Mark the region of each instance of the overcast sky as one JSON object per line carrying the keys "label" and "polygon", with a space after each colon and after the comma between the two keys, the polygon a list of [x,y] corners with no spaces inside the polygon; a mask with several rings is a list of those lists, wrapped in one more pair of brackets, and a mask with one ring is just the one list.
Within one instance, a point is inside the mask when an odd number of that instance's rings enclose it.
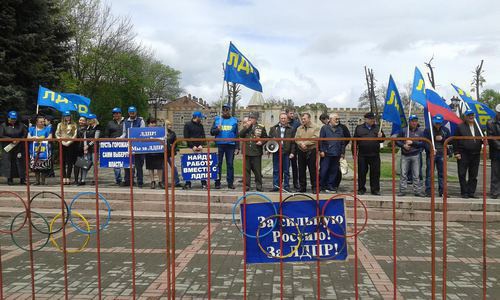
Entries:
{"label": "overcast sky", "polygon": [[[413,80],[413,67],[418,66],[424,75],[427,71],[424,62],[434,56],[437,91],[445,97],[452,97],[451,81],[464,89],[470,89],[473,69],[484,59],[486,87],[500,90],[500,1],[440,1],[422,0],[418,1],[358,0],[343,1],[207,0],[168,1],[164,0],[110,0],[115,15],[130,16],[139,40],[152,49],[160,60],[182,72],[181,86],[186,92],[210,101],[220,97],[222,82],[222,63],[226,59],[229,41],[233,41],[260,72],[264,97],[291,98],[299,105],[311,102],[323,102],[332,107],[356,107],[359,96],[365,88],[364,65],[373,68],[378,85],[386,85],[390,74],[394,77],[400,90],[404,90],[404,85]],[[243,104],[248,101],[254,91],[243,88]]]}

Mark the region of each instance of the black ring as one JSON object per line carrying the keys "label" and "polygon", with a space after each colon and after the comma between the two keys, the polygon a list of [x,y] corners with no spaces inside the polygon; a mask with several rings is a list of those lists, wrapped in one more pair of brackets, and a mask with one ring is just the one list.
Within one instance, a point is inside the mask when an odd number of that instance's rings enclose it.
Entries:
{"label": "black ring", "polygon": [[[35,198],[46,193],[46,194],[50,194],[55,196],[59,198],[64,204],[66,212],[65,217],[64,225],[59,228],[58,230],[52,231],[51,232],[49,228],[49,232],[45,232],[39,229],[32,223],[31,224],[31,225],[34,229],[40,233],[50,235],[55,234],[61,231],[67,224],[69,220],[69,208],[66,202],[62,200],[62,197],[58,194],[53,192],[47,191],[41,191],[36,194],[31,198],[29,203],[30,205],[30,210],[31,208],[31,204]],[[33,210],[30,211],[34,212]]]}
{"label": "black ring", "polygon": [[[13,219],[10,226],[11,230],[11,238],[14,244],[21,249],[28,252],[31,250],[28,248],[26,248],[18,244],[16,240],[12,231],[12,229],[14,225],[15,220],[22,214],[26,214],[27,217],[28,215],[25,211],[16,215]],[[35,249],[33,249],[33,252],[38,251],[45,247],[48,243],[50,238],[50,234],[46,234],[47,236],[45,242],[41,244],[42,245]],[[36,212],[32,211],[31,210],[31,214],[37,215],[39,217],[44,221],[47,226],[48,228],[49,226],[49,222],[40,214]]]}
{"label": "black ring", "polygon": [[[316,209],[316,214],[321,213],[321,209],[319,205],[319,202],[311,196],[307,194],[300,193],[296,194],[293,194],[288,196],[279,203],[278,210],[278,214],[282,214],[283,212],[283,204],[290,199],[295,196],[303,196],[309,199],[304,199],[306,200],[311,200],[315,203],[317,210]],[[302,230],[302,228],[306,226],[306,224],[301,227],[301,231],[302,239],[304,240],[305,237],[311,234],[312,233],[306,234],[304,234]],[[317,226],[319,229],[320,224],[318,222]],[[318,216],[316,216],[312,218],[316,218]]]}

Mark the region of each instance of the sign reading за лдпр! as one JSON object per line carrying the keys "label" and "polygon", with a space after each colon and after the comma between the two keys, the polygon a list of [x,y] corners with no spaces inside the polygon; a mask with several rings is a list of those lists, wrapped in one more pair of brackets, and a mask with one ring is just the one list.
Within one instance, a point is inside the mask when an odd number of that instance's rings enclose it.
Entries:
{"label": "sign reading \u0437\u0430 \u043b\u0434\u043f\u0440!", "polygon": [[124,141],[111,141],[107,142],[99,142],[99,166],[103,168],[129,168],[129,163],[130,163],[128,151],[128,142]]}
{"label": "sign reading \u0437\u0430 \u043b\u0434\u043f\u0440!", "polygon": [[[280,214],[279,202],[271,203],[267,202],[246,204],[246,226],[245,231],[249,237],[246,237],[246,257],[247,263],[279,263],[281,257],[283,262],[306,262],[320,260],[345,260],[348,254],[345,236],[346,228],[344,199],[334,199],[329,202],[323,216],[317,217],[317,213],[322,211],[327,200],[319,200],[319,210],[316,200],[307,200],[284,202],[280,213],[286,217],[270,217],[277,213]],[[259,245],[256,238],[251,236],[257,236],[257,229],[259,229]],[[243,216],[244,205],[240,204],[241,216]]]}
{"label": "sign reading \u0437\u0430 \u043b\u0434\u043f\u0440!", "polygon": [[[181,155],[181,166],[183,179],[187,181],[196,180],[207,180],[209,168],[208,167],[208,157],[207,153],[190,153]],[[217,166],[217,162],[218,162],[216,153],[210,153],[210,179],[216,179],[218,170]]]}
{"label": "sign reading \u0437\u0430 \u043b\u0434\u043f\u0440!", "polygon": [[[165,139],[165,127],[134,127],[129,129],[129,138],[152,139]],[[132,152],[135,154],[160,153],[163,153],[164,149],[164,143],[157,141],[152,142],[140,141],[132,141]]]}

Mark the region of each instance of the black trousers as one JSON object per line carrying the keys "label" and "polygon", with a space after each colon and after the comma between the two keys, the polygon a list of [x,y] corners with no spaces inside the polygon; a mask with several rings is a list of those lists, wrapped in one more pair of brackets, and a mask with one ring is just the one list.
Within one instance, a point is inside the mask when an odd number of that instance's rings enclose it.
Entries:
{"label": "black trousers", "polygon": [[335,179],[333,187],[334,189],[338,189],[342,179],[342,173],[340,167],[337,172],[337,175]]}
{"label": "black trousers", "polygon": [[491,162],[491,181],[490,194],[493,196],[500,196],[500,159],[492,159]]}
{"label": "black trousers", "polygon": [[290,159],[290,164],[292,172],[293,184],[294,188],[298,188],[299,186],[298,166],[297,161],[297,156],[294,156],[294,158]]}
{"label": "black trousers", "polygon": [[371,193],[380,192],[380,167],[381,163],[379,154],[375,156],[358,156],[358,191],[362,192],[366,192],[366,177],[369,168],[370,174],[369,172],[370,180],[370,185]]}
{"label": "black trousers", "polygon": [[311,186],[313,190],[316,190],[316,149],[315,149],[304,152],[298,149],[297,154],[298,170],[299,180],[299,184],[300,190],[305,191],[307,187],[306,168],[309,170],[309,174]]}
{"label": "black trousers", "polygon": [[251,172],[253,172],[255,179],[256,189],[258,190],[262,190],[262,156],[258,155],[260,156],[245,156],[246,166],[245,164],[246,180],[246,187],[250,187],[251,179]]}
{"label": "black trousers", "polygon": [[[457,161],[458,169],[458,174],[460,185],[461,195],[464,196],[474,195],[477,185],[477,178],[480,160],[480,153],[476,154],[465,153],[461,153],[461,159]],[[467,172],[468,174],[468,180],[467,177]]]}

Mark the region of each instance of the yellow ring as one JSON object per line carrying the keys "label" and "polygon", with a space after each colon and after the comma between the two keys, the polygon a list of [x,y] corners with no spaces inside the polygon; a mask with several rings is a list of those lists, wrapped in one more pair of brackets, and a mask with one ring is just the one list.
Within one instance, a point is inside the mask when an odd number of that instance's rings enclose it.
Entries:
{"label": "yellow ring", "polygon": [[257,229],[256,236],[257,243],[262,252],[268,256],[273,258],[280,259],[288,258],[294,255],[298,250],[301,244],[302,240],[302,235],[300,230],[298,226],[293,220],[288,217],[284,215],[283,215],[275,214],[277,215],[272,215],[268,217],[260,223],[263,223],[269,219],[274,218],[284,218],[290,220],[296,228],[297,232],[298,243],[295,247],[289,254],[285,255],[272,255],[263,248],[260,242],[260,238],[259,234],[260,230],[260,224],[259,224]]}
{"label": "yellow ring", "polygon": [[[82,252],[87,245],[90,239],[90,234],[87,234],[87,237],[82,246],[78,249],[70,249],[66,248],[66,252],[69,253],[78,253]],[[86,218],[78,212],[74,211],[70,211],[72,216],[74,215],[81,219],[84,223],[87,229],[87,231],[90,231],[90,225]],[[63,252],[63,250],[54,238],[53,235],[50,235],[50,240],[53,245],[60,251]],[[56,220],[60,218],[61,218],[61,213],[58,213],[52,220],[49,225],[49,232],[52,232],[52,227]]]}

